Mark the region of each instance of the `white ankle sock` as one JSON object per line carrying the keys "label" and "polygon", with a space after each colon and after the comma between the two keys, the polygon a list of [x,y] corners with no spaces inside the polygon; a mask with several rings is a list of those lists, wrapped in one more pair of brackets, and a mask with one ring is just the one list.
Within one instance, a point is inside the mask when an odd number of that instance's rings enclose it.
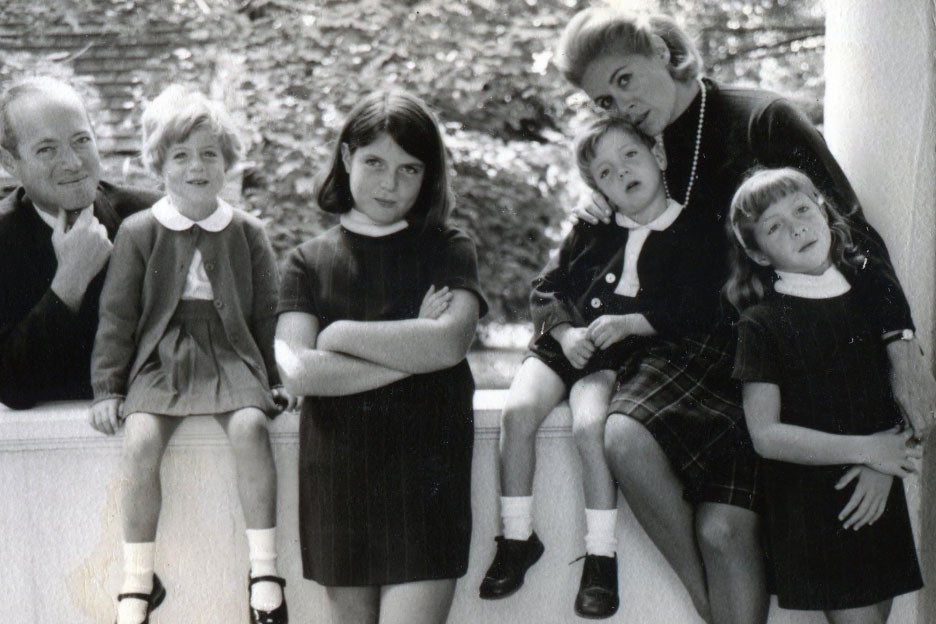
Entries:
{"label": "white ankle sock", "polygon": [[501,513],[505,538],[515,540],[527,540],[531,535],[533,530],[532,525],[532,496],[520,497],[505,497],[500,497]]}
{"label": "white ankle sock", "polygon": [[[276,527],[266,529],[246,529],[249,550],[250,568],[250,574],[251,578],[270,575],[277,576],[275,537]],[[278,584],[268,581],[264,581],[253,585],[250,597],[250,605],[255,609],[266,611],[271,611],[279,607],[283,600],[282,588]]]}
{"label": "white ankle sock", "polygon": [[616,527],[617,509],[606,510],[586,509],[586,531],[585,540],[586,552],[590,554],[610,557],[615,555],[617,544],[615,531]]}
{"label": "white ankle sock", "polygon": [[[124,555],[124,578],[120,593],[131,593],[150,594],[153,587],[153,579],[155,555],[155,541],[144,543],[124,543],[123,547]],[[119,601],[118,606],[117,620],[118,624],[137,624],[145,618],[148,605],[145,600],[129,598]]]}

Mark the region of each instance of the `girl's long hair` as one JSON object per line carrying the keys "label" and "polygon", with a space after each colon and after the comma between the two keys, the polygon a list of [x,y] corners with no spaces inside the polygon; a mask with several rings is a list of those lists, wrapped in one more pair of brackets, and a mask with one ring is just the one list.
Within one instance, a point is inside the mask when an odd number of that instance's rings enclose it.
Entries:
{"label": "girl's long hair", "polygon": [[353,207],[349,175],[342,158],[342,144],[346,144],[351,153],[377,140],[384,134],[389,135],[405,152],[423,162],[425,169],[421,189],[405,219],[420,232],[441,228],[454,205],[454,196],[451,188],[447,155],[438,123],[426,104],[419,98],[405,91],[375,91],[362,99],[349,113],[336,143],[330,165],[320,177],[316,192],[317,203],[322,210],[333,213],[345,213]]}
{"label": "girl's long hair", "polygon": [[810,178],[802,172],[792,167],[770,169],[755,169],[751,171],[733,196],[727,226],[727,234],[731,240],[730,259],[731,274],[723,289],[723,296],[739,311],[760,301],[776,279],[774,268],[758,265],[748,255],[747,251],[759,251],[754,235],[754,228],[761,215],[774,203],[798,191],[808,196],[821,206],[827,218],[832,237],[830,253],[834,264],[840,269],[858,269],[862,267],[866,259],[854,243],[851,228],[836,206],[822,196]]}

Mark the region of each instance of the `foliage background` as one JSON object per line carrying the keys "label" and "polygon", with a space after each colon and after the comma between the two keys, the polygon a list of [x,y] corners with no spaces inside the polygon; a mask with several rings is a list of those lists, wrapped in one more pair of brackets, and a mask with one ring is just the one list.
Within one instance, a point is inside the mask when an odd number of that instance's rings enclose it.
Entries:
{"label": "foliage background", "polygon": [[[575,11],[597,2],[573,0],[171,0],[60,0],[54,3],[5,0],[5,36],[31,36],[45,32],[104,32],[143,42],[153,32],[173,31],[178,41],[137,63],[120,65],[133,85],[121,116],[98,130],[105,135],[135,130],[141,107],[171,80],[193,83],[226,103],[241,118],[249,150],[236,185],[245,206],[266,220],[279,254],[332,224],[334,218],[316,210],[311,196],[316,173],[328,160],[342,118],[363,93],[392,86],[411,90],[432,104],[444,124],[453,161],[458,204],[453,220],[472,233],[478,243],[482,281],[492,305],[488,323],[525,321],[529,284],[568,225],[568,212],[581,190],[570,161],[567,139],[591,112],[585,98],[565,83],[550,61],[560,30]],[[821,124],[823,18],[820,0],[635,0],[612,3],[633,8],[657,7],[679,18],[695,37],[707,63],[707,73],[718,80],[767,88],[787,94]],[[91,98],[102,100],[100,72],[81,71],[81,53],[51,53],[38,57],[6,51],[0,59],[0,80],[36,68],[75,78],[89,88]],[[108,159],[117,176],[151,185],[130,150],[114,148]]]}

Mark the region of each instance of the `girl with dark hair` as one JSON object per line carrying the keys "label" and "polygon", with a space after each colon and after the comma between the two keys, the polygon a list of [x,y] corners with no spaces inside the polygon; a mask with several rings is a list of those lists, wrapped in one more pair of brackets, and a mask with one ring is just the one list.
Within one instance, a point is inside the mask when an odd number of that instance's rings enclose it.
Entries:
{"label": "girl with dark hair", "polygon": [[470,479],[473,435],[473,379],[465,357],[479,319],[487,307],[479,286],[474,243],[465,234],[445,224],[452,202],[445,149],[437,122],[421,100],[405,92],[378,92],[365,97],[351,112],[340,133],[333,160],[322,181],[317,197],[321,209],[340,214],[340,224],[296,248],[288,257],[282,285],[276,339],[276,357],[287,389],[304,397],[300,430],[300,537],[304,576],[326,587],[335,622],[445,622],[457,579],[467,570],[471,521]]}
{"label": "girl with dark hair", "polygon": [[879,623],[887,620],[894,596],[919,589],[922,584],[902,483],[893,479],[915,473],[923,451],[910,430],[900,431],[901,418],[888,383],[887,343],[904,339],[903,324],[890,322],[872,281],[853,278],[869,260],[854,246],[848,225],[805,175],[792,168],[760,170],[742,183],[731,204],[729,237],[733,244],[732,277],[725,289],[729,300],[742,312],[734,377],[743,382],[744,413],[755,448],[764,459],[767,528],[771,567],[781,608],[824,611],[829,622]]}

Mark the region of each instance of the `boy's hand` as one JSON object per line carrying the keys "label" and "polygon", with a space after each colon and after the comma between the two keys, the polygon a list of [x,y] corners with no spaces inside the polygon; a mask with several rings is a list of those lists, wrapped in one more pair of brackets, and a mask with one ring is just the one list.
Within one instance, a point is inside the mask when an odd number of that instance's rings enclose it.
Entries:
{"label": "boy's hand", "polygon": [[271,395],[274,402],[280,409],[281,412],[292,411],[296,409],[298,402],[298,398],[293,396],[282,386],[277,386],[271,389]]}
{"label": "boy's hand", "polygon": [[572,219],[574,222],[583,221],[594,225],[600,221],[606,224],[611,222],[612,209],[610,205],[603,195],[594,191],[591,195],[587,195],[582,197],[572,211]]}
{"label": "boy's hand", "polygon": [[555,328],[550,332],[560,345],[565,356],[574,368],[582,370],[594,353],[595,347],[587,335],[587,328],[578,328],[567,325],[562,325]]}
{"label": "boy's hand", "polygon": [[436,291],[433,284],[424,296],[419,311],[418,318],[437,319],[445,312],[453,296],[449,288],[446,286]]}
{"label": "boy's hand", "polygon": [[858,530],[864,526],[873,524],[883,514],[893,481],[893,476],[881,473],[866,466],[854,466],[840,479],[835,488],[840,491],[850,482],[857,478],[858,480],[851,498],[839,514],[838,519],[843,522],[843,528],[848,529]]}
{"label": "boy's hand", "polygon": [[597,348],[604,350],[628,336],[632,333],[630,324],[626,315],[603,315],[594,320],[587,328],[588,337]]}
{"label": "boy's hand", "polygon": [[89,422],[94,429],[107,435],[113,435],[118,429],[121,423],[121,414],[123,403],[123,398],[106,399],[95,403],[91,406],[89,416]]}

